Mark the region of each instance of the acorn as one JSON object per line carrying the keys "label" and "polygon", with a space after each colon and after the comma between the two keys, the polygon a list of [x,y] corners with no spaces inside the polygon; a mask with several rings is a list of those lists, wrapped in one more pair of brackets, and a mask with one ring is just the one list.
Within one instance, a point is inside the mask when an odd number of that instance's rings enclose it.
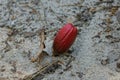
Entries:
{"label": "acorn", "polygon": [[53,56],[57,56],[64,53],[69,50],[69,49],[75,40],[77,35],[78,30],[77,29],[72,23],[68,23],[66,24],[59,30],[54,39],[53,46]]}

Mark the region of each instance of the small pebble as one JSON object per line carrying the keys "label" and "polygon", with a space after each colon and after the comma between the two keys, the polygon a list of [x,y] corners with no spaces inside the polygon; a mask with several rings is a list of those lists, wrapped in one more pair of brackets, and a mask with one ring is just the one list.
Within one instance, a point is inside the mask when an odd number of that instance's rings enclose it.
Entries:
{"label": "small pebble", "polygon": [[101,64],[104,65],[108,64],[109,62],[109,58],[107,57],[103,57],[101,60]]}
{"label": "small pebble", "polygon": [[120,59],[119,59],[116,64],[116,71],[119,72],[120,72]]}
{"label": "small pebble", "polygon": [[82,75],[86,75],[82,72],[76,72],[77,75],[78,73],[78,77],[81,78],[84,76]]}

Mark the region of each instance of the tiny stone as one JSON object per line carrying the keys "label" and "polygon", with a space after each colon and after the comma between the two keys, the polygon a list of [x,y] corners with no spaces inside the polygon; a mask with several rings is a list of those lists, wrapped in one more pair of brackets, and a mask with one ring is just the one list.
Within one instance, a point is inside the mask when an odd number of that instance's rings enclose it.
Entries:
{"label": "tiny stone", "polygon": [[108,64],[109,62],[109,61],[108,57],[103,57],[101,61],[101,64],[104,65]]}
{"label": "tiny stone", "polygon": [[63,72],[58,73],[61,74],[63,74]]}
{"label": "tiny stone", "polygon": [[119,72],[120,72],[120,59],[119,59],[116,64],[116,71]]}
{"label": "tiny stone", "polygon": [[1,69],[0,71],[3,72],[5,71],[5,69]]}
{"label": "tiny stone", "polygon": [[116,30],[120,30],[120,27],[116,29]]}
{"label": "tiny stone", "polygon": [[120,68],[116,68],[116,71],[119,72],[120,72]]}
{"label": "tiny stone", "polygon": [[106,35],[105,38],[110,39],[114,37],[111,35]]}
{"label": "tiny stone", "polygon": [[120,67],[120,61],[119,59],[116,65],[119,69]]}
{"label": "tiny stone", "polygon": [[78,73],[78,77],[81,78],[83,77],[84,73],[80,72],[76,72],[77,75]]}
{"label": "tiny stone", "polygon": [[5,70],[5,66],[2,66],[0,70],[0,72],[4,72]]}

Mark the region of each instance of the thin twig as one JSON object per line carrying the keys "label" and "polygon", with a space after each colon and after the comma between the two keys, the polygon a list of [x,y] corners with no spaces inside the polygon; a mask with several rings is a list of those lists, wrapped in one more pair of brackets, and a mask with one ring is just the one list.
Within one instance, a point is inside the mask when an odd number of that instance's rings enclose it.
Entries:
{"label": "thin twig", "polygon": [[61,61],[54,61],[51,63],[49,63],[45,65],[36,72],[31,75],[28,76],[23,79],[24,80],[31,80],[40,74],[42,74],[43,70],[44,71],[53,65],[57,64]]}

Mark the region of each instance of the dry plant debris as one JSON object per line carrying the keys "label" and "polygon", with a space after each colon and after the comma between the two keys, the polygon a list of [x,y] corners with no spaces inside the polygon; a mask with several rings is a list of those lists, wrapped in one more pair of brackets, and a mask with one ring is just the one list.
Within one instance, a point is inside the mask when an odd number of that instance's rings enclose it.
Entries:
{"label": "dry plant debris", "polygon": [[[23,80],[34,80],[37,76],[41,76],[41,77],[45,75],[47,73],[48,73],[49,70],[47,70],[52,68],[53,67],[54,68],[55,66],[55,69],[51,69],[53,70],[54,70],[59,67],[57,66],[60,66],[59,63],[59,62],[60,61],[56,61],[45,65],[36,72],[31,75],[27,76],[25,76]],[[39,79],[40,79],[40,78],[39,77]]]}
{"label": "dry plant debris", "polygon": [[36,58],[31,58],[31,61],[34,62],[36,61],[40,63],[43,59],[45,55],[46,57],[48,54],[44,51],[42,50],[46,47],[45,46],[44,42],[46,37],[45,36],[45,30],[43,28],[40,32],[39,36],[40,38],[40,51],[38,51],[37,56]]}

